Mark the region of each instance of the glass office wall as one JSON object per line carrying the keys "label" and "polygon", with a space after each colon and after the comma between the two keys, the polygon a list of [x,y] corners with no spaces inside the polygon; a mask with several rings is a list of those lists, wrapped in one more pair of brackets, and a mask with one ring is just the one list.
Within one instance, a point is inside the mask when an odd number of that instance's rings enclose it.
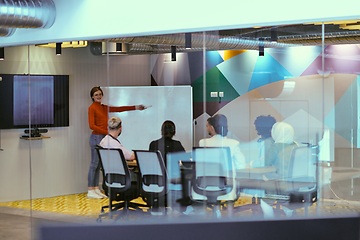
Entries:
{"label": "glass office wall", "polygon": [[[357,25],[351,27],[356,21],[350,20],[342,23],[336,22],[326,24],[324,29],[325,43],[323,65],[322,73],[324,77],[323,81],[324,89],[324,127],[327,132],[329,150],[330,167],[331,165],[330,180],[325,177],[325,179],[323,195],[325,199],[331,199],[331,205],[348,206],[352,206],[359,198],[357,188],[358,180],[357,175],[359,166],[357,153],[359,144],[357,140],[358,128],[358,53],[359,46],[356,44],[358,29]],[[331,37],[335,27],[338,32],[339,43],[334,44]],[[344,32],[352,33],[352,38],[345,37]]]}
{"label": "glass office wall", "polygon": [[[310,79],[306,79],[304,72],[321,52],[321,46],[304,47],[300,44],[291,44],[280,38],[292,34],[288,27],[274,27],[218,31],[218,33],[206,32],[204,39],[203,75],[192,83],[194,95],[194,120],[198,122],[195,128],[195,146],[206,147],[230,147],[233,169],[236,174],[232,187],[237,189],[232,193],[230,185],[227,194],[219,193],[220,196],[236,199],[234,206],[227,205],[211,216],[224,217],[249,217],[255,212],[267,218],[285,218],[298,214],[303,216],[308,215],[307,207],[312,206],[311,212],[316,213],[316,197],[317,193],[316,182],[316,147],[319,136],[322,132],[321,109],[323,98],[321,94],[314,94],[318,91],[322,92],[321,74],[317,74]],[[303,192],[296,195],[296,186],[289,186],[290,181],[301,181]],[[307,167],[300,172],[296,158],[304,158],[302,163]],[[295,179],[295,174],[301,174],[303,179]],[[210,51],[211,47],[215,47],[216,51]],[[221,126],[208,126],[212,123]],[[210,138],[209,133],[212,139],[199,140],[203,138]],[[292,191],[292,195],[284,193]],[[212,45],[216,39],[217,45]],[[308,88],[315,92],[309,92]]]}
{"label": "glass office wall", "polygon": [[[198,220],[234,218],[244,220],[253,217],[264,219],[289,219],[297,217],[325,216],[329,214],[350,215],[358,212],[355,204],[358,200],[357,183],[358,165],[357,161],[358,97],[357,71],[358,45],[354,42],[343,42],[329,38],[336,33],[347,34],[335,24],[326,23],[324,27],[320,24],[250,28],[188,33],[88,41],[86,48],[63,47],[59,56],[55,48],[36,46],[20,46],[5,48],[6,59],[0,63],[2,75],[1,88],[11,80],[12,102],[22,101],[20,113],[28,112],[31,117],[21,128],[10,127],[1,130],[3,182],[15,178],[14,185],[4,184],[1,205],[4,212],[15,209],[23,214],[49,221],[60,221],[82,223],[96,223],[103,208],[109,204],[109,198],[101,198],[96,188],[108,195],[102,172],[96,171],[96,161],[90,177],[92,134],[97,135],[96,145],[106,132],[107,119],[89,114],[89,106],[100,101],[98,89],[91,93],[92,87],[101,87],[102,93],[101,103],[110,106],[130,106],[129,111],[115,112],[106,109],[107,116],[121,118],[121,135],[112,139],[131,152],[123,157],[131,159],[133,150],[149,150],[152,141],[162,139],[167,131],[163,126],[165,121],[170,121],[170,139],[180,141],[183,151],[161,156],[166,161],[167,177],[141,177],[146,171],[140,167],[143,152],[134,151],[138,162],[127,161],[136,192],[130,198],[134,204],[149,205],[118,219],[118,223],[148,219],[161,221],[165,218],[176,220],[185,217]],[[218,188],[218,197],[203,190],[209,187]],[[160,183],[156,193],[146,193],[146,189]],[[100,225],[115,221],[104,215]],[[32,231],[39,225],[29,218],[28,222]],[[216,159],[209,168],[203,159]],[[49,114],[34,114],[39,110],[48,110]],[[156,166],[156,156],[146,157],[155,161],[151,166]],[[52,122],[40,124],[41,117]],[[220,152],[210,147],[222,147]],[[100,124],[103,130],[96,129],[96,124]],[[10,115],[15,118],[15,108]],[[157,175],[152,171],[146,175]],[[99,178],[92,175],[99,172]]]}
{"label": "glass office wall", "polygon": [[[27,46],[16,47],[11,47],[6,49],[7,58],[1,61],[1,73],[6,73],[1,75],[1,112],[2,110],[1,119],[1,163],[3,171],[1,175],[3,185],[1,189],[1,208],[2,216],[10,216],[12,217],[7,228],[11,228],[17,221],[21,221],[23,227],[22,236],[26,236],[30,238],[33,224],[32,217],[33,212],[31,210],[33,203],[31,200],[33,195],[32,182],[33,177],[31,158],[31,142],[21,139],[25,129],[29,123],[28,118],[22,117],[28,113],[29,105],[29,96],[26,85],[28,83],[27,78],[18,79],[14,80],[11,73],[15,72],[28,73],[28,68],[29,50]],[[21,106],[17,111],[17,120],[21,120],[16,123],[13,122],[14,117],[13,108],[15,102],[22,102]],[[14,98],[14,84],[22,89],[23,93]],[[17,235],[16,228],[11,234]],[[19,84],[21,80],[26,82],[23,84]],[[19,128],[20,123],[25,128]],[[13,202],[18,200],[24,200],[21,202]],[[37,151],[35,146],[32,151]]]}

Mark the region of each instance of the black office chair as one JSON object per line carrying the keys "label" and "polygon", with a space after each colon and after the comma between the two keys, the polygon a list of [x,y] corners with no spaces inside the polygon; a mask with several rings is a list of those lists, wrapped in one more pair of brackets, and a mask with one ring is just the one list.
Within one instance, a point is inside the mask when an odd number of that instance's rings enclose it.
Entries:
{"label": "black office chair", "polygon": [[[120,218],[124,216],[127,218],[129,213],[140,210],[141,213],[142,211],[139,207],[147,207],[145,205],[129,202],[139,196],[138,186],[136,182],[131,182],[130,172],[127,163],[121,150],[119,149],[108,149],[97,146],[96,149],[99,157],[103,175],[103,187],[105,191],[109,198],[109,206],[103,206],[101,210],[103,214],[99,215],[98,221],[101,221],[101,218],[107,216],[108,216],[111,220],[116,211],[118,215],[115,221]],[[120,203],[113,204],[114,200],[115,201],[123,201]],[[106,208],[110,209],[108,213],[104,213]]]}
{"label": "black office chair", "polygon": [[230,148],[226,147],[210,147],[208,148],[196,148],[194,151],[193,157],[195,161],[195,173],[193,174],[192,183],[191,200],[197,202],[204,202],[209,207],[213,208],[213,214],[214,218],[218,217],[217,212],[219,210],[219,206],[225,203],[227,204],[229,213],[231,213],[234,202],[237,200],[238,196],[236,187],[235,172],[230,152]]}
{"label": "black office chair", "polygon": [[167,206],[172,208],[181,212],[185,211],[187,206],[191,205],[190,193],[191,187],[191,182],[194,166],[191,166],[196,162],[191,162],[192,156],[192,152],[174,152],[167,154],[167,163],[168,183],[168,187],[169,191],[167,195]]}
{"label": "black office chair", "polygon": [[160,151],[133,150],[138,164],[139,170],[139,175],[140,195],[150,208],[150,212],[153,214],[162,214],[161,207],[164,207],[166,215],[166,204],[167,182],[167,171],[162,157]]}

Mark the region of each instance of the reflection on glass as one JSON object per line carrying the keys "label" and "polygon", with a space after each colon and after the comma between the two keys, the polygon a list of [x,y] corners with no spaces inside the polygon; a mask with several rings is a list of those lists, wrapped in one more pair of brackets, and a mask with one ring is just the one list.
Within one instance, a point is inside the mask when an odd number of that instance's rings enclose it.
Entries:
{"label": "reflection on glass", "polygon": [[[271,27],[225,30],[192,34],[190,49],[185,49],[185,33],[154,36],[108,39],[107,42],[126,44],[126,52],[121,55],[93,56],[84,49],[63,49],[63,54],[56,59],[51,49],[34,48],[35,56],[53,56],[42,62],[63,66],[61,74],[70,75],[70,126],[49,129],[50,139],[41,141],[19,141],[19,136],[13,128],[2,132],[2,145],[6,167],[4,176],[24,176],[24,182],[15,182],[14,189],[21,189],[31,173],[34,209],[89,217],[95,222],[103,206],[109,205],[109,199],[99,195],[106,175],[102,177],[94,146],[104,138],[120,142],[128,159],[137,151],[159,150],[167,172],[159,178],[160,171],[143,174],[137,162],[127,163],[133,174],[132,181],[142,185],[132,201],[138,204],[151,204],[140,211],[140,216],[135,214],[117,221],[140,221],[151,215],[153,222],[163,218],[208,219],[231,218],[246,220],[252,217],[262,219],[285,219],[320,216],[334,213],[347,215],[350,211],[360,212],[356,205],[360,198],[359,189],[360,164],[358,160],[359,134],[359,47],[355,44],[327,44],[322,55],[322,48],[315,40],[321,40],[320,28],[313,24],[310,28],[306,25],[277,27],[277,41],[270,39]],[[15,107],[14,118],[29,110],[29,100],[32,112],[48,110],[49,114],[32,116],[31,124],[41,124],[42,120],[53,121],[57,91],[51,79],[31,80],[36,97],[28,96],[29,86],[16,90],[29,81],[27,76],[16,79],[14,87],[14,101],[23,103]],[[28,187],[16,193],[5,185],[6,196],[2,197],[2,205],[29,207]],[[121,132],[109,137],[107,120],[112,118],[121,119]],[[113,112],[108,106],[131,106],[134,111],[140,103],[147,109],[143,111]],[[18,168],[31,146],[32,171]],[[52,69],[42,69],[34,64],[33,73],[54,74]],[[145,193],[145,189],[165,190],[160,197]],[[159,199],[164,210],[159,214],[151,209]],[[176,45],[176,61],[170,61],[172,45]],[[73,206],[56,208],[57,203],[67,203],[74,199]],[[23,116],[16,124],[28,124],[29,116]],[[96,88],[89,99],[88,91],[94,86],[102,86],[103,92]],[[345,33],[335,23],[327,27]],[[86,145],[89,135],[96,135],[97,139]],[[304,36],[309,29],[314,34],[313,39]],[[92,104],[101,106],[102,110],[89,108]],[[65,56],[71,56],[72,62],[64,61]],[[0,107],[4,106],[5,98],[1,96]],[[291,131],[290,138],[285,130]],[[164,39],[160,44],[154,41]],[[259,57],[259,50],[264,51]],[[25,71],[19,69],[17,74]],[[10,158],[19,155],[18,159]]]}

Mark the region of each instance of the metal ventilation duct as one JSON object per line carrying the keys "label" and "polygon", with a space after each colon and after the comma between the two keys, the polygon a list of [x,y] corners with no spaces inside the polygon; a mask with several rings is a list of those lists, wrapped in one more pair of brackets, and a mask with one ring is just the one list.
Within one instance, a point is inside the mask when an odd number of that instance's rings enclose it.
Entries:
{"label": "metal ventilation duct", "polygon": [[[191,42],[192,48],[203,48],[205,40],[205,47],[211,49],[216,49],[220,50],[229,49],[258,49],[260,40],[252,40],[238,37],[234,36],[222,36],[217,33],[219,32],[207,32],[204,37],[203,33],[192,33],[191,38]],[[150,45],[182,46],[183,48],[185,45],[185,33],[180,34],[166,35],[159,35],[139,37],[131,37],[115,38],[107,39],[108,41],[113,42],[131,43],[132,44],[136,43]],[[279,47],[287,47],[291,44],[281,43],[276,43],[263,41],[266,48]]]}
{"label": "metal ventilation duct", "polygon": [[[310,34],[289,34],[295,32],[294,29],[286,28],[282,35],[277,37],[277,42],[271,42],[269,37],[264,34],[263,40],[259,40],[259,37],[251,36],[249,35],[254,32],[248,31],[244,34],[243,30],[239,30],[208,32],[204,34],[202,32],[192,33],[191,36],[191,49],[185,49],[185,33],[162,35],[131,37],[123,37],[98,40],[93,43],[95,47],[96,42],[112,42],[129,44],[129,48],[126,54],[146,54],[169,53],[171,52],[171,46],[176,46],[176,52],[184,52],[203,51],[205,46],[206,51],[225,50],[258,50],[260,44],[263,44],[265,48],[274,48],[291,47],[309,45],[318,46],[322,44],[322,34],[317,31],[318,29],[312,30]],[[360,31],[333,31],[339,29],[332,29],[332,31],[325,33],[325,45],[340,44],[360,44]],[[304,27],[298,31],[302,32],[306,32]],[[94,55],[101,55],[101,49],[99,53],[96,54],[92,51]]]}
{"label": "metal ventilation duct", "polygon": [[13,28],[1,28],[0,26],[0,37],[4,37],[11,36],[15,31],[15,29]]}
{"label": "metal ventilation duct", "polygon": [[55,20],[56,14],[56,10],[54,2],[51,0],[0,0],[0,36],[9,36],[13,34],[14,30],[8,30],[7,34],[3,34],[4,29],[11,28],[50,28],[53,24]]}
{"label": "metal ventilation duct", "polygon": [[[348,32],[337,32],[325,33],[324,36],[325,45],[344,44],[359,44],[360,42],[360,31],[350,31]],[[290,44],[314,45],[321,45],[322,43],[322,34],[318,33],[318,34],[299,35],[287,36],[283,36],[278,38],[278,42]]]}
{"label": "metal ventilation duct", "polygon": [[[110,42],[127,43],[131,46],[128,52],[129,54],[144,53],[162,53],[171,52],[171,46],[177,46],[177,51],[179,52],[202,51],[204,46],[204,40],[205,42],[205,47],[207,51],[216,50],[247,49],[259,49],[259,43],[263,42],[265,48],[282,47],[287,47],[294,46],[294,44],[266,42],[266,41],[253,40],[241,38],[234,36],[222,36],[217,33],[219,32],[207,32],[204,36],[203,33],[192,33],[191,38],[191,49],[185,49],[185,34],[161,35],[134,37],[126,37],[97,40],[103,42],[109,41]],[[93,54],[97,56],[101,54]]]}

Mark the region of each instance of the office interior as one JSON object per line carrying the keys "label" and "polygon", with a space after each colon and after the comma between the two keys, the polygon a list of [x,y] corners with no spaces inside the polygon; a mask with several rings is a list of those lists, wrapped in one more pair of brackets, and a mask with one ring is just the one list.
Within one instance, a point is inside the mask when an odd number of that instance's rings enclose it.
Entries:
{"label": "office interior", "polygon": [[[161,137],[161,125],[164,120],[173,120],[177,129],[174,139],[181,141],[186,151],[191,152],[194,147],[199,147],[199,140],[209,137],[206,128],[206,119],[217,114],[224,114],[228,119],[229,132],[228,137],[237,140],[248,165],[259,157],[258,135],[254,123],[256,117],[271,115],[279,122],[286,122],[294,128],[296,142],[301,146],[318,146],[317,183],[317,201],[310,206],[307,215],[303,206],[296,210],[299,217],[320,217],[335,213],[339,215],[357,215],[360,210],[360,194],[359,189],[360,163],[358,158],[360,143],[357,138],[359,133],[359,96],[360,17],[355,15],[291,20],[275,24],[265,21],[258,25],[256,21],[244,24],[236,22],[222,27],[217,25],[201,26],[185,31],[180,27],[171,30],[153,29],[136,33],[114,28],[110,34],[76,32],[71,28],[53,33],[52,27],[59,29],[58,21],[64,21],[64,4],[54,1],[60,14],[49,18],[53,25],[37,29],[21,29],[20,25],[1,35],[0,47],[4,50],[3,59],[0,63],[0,75],[67,75],[69,79],[69,125],[60,127],[43,127],[49,130],[38,139],[25,139],[24,130],[32,127],[29,120],[29,127],[0,129],[1,181],[0,205],[4,214],[16,214],[21,210],[21,214],[35,218],[42,212],[55,212],[59,222],[65,215],[78,223],[95,223],[101,207],[108,204],[108,200],[86,199],[87,177],[90,161],[88,109],[92,102],[89,93],[92,87],[101,86],[104,90],[104,103],[123,106],[143,104],[147,110],[110,114],[123,120],[123,132],[119,139],[127,149],[147,150],[150,142]],[[62,202],[61,196],[80,198],[82,209],[69,208],[60,210],[44,206],[46,200]],[[237,201],[238,205],[251,205],[257,191],[240,192]],[[250,210],[233,214],[231,218],[246,219],[254,213]],[[205,217],[196,213],[184,216],[194,219],[214,218],[211,214]],[[29,97],[25,110],[32,111],[36,107]],[[62,43],[61,54],[57,54],[56,43]],[[30,226],[30,236],[36,232],[35,226]],[[181,191],[179,184],[172,184],[173,189]],[[169,214],[168,218],[176,220],[177,214]],[[222,217],[230,217],[225,209]],[[0,106],[5,108],[6,98]],[[96,208],[90,214],[85,211]],[[142,218],[130,218],[136,222]]]}

